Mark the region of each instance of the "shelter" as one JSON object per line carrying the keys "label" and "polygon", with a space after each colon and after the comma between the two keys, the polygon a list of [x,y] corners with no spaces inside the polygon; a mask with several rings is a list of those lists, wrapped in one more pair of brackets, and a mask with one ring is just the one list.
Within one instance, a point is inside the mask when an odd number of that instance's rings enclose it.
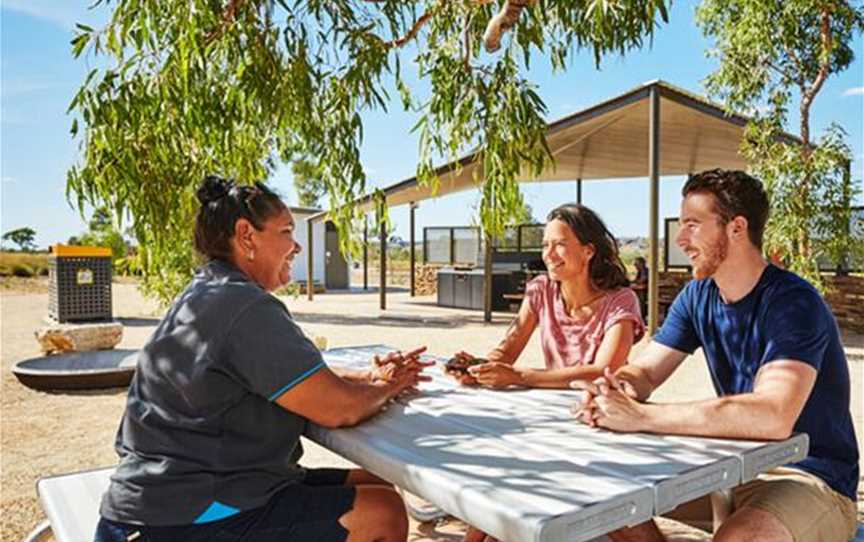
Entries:
{"label": "shelter", "polygon": [[[744,128],[749,118],[728,112],[721,106],[660,80],[655,80],[608,100],[550,123],[546,137],[555,165],[538,176],[525,174],[517,180],[536,182],[577,181],[577,200],[581,200],[582,181],[647,177],[650,184],[649,209],[649,246],[648,327],[653,334],[658,322],[658,294],[659,176],[683,176],[711,168],[746,169],[746,163],[739,150]],[[431,186],[422,186],[415,176],[382,189],[386,207],[410,204],[412,260],[411,271],[413,295],[414,260],[413,253],[415,207],[419,201],[477,187],[472,179],[477,167],[481,167],[474,153],[436,169],[441,184],[434,194]],[[487,242],[485,262],[486,284],[484,317],[491,322],[491,243]],[[380,307],[386,309],[386,272],[380,274]],[[375,210],[373,196],[366,196],[357,202],[367,211]],[[386,238],[382,229],[381,269],[386,269]],[[326,211],[310,217],[312,222],[326,218]],[[785,133],[782,140],[792,143],[800,140]]]}

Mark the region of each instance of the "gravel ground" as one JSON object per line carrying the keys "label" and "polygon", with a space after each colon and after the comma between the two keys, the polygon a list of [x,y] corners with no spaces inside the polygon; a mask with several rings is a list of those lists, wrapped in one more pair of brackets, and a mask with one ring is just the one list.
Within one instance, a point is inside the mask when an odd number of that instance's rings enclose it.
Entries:
{"label": "gravel ground", "polygon": [[[0,361],[2,365],[0,424],[0,509],[0,541],[20,541],[44,517],[35,494],[35,481],[42,476],[111,465],[116,462],[112,442],[125,402],[125,389],[56,393],[34,391],[19,384],[10,369],[19,361],[41,355],[32,333],[43,323],[48,303],[44,282],[12,281],[0,278]],[[434,297],[410,298],[405,291],[388,293],[388,310],[382,314],[378,308],[378,295],[372,292],[343,292],[317,296],[313,303],[303,298],[287,298],[285,302],[307,334],[327,337],[329,347],[382,343],[405,349],[421,344],[429,345],[431,354],[446,355],[460,349],[482,353],[498,342],[511,316],[497,313],[492,324],[483,323],[481,313],[436,307]],[[124,324],[124,338],[118,348],[137,348],[145,343],[162,313],[154,303],[142,297],[132,283],[114,283],[113,290],[114,315]],[[658,399],[685,400],[713,396],[704,363],[698,354],[689,359],[657,395]],[[845,335],[853,378],[853,409],[858,437],[861,443],[864,381],[864,335]],[[464,525],[454,520],[434,525],[412,524],[411,542],[459,540]],[[311,466],[346,466],[346,461],[310,443],[303,462]],[[535,335],[520,363],[537,366],[543,363]],[[692,530],[666,525],[677,541],[706,539]],[[864,520],[864,507],[859,504],[859,517]]]}

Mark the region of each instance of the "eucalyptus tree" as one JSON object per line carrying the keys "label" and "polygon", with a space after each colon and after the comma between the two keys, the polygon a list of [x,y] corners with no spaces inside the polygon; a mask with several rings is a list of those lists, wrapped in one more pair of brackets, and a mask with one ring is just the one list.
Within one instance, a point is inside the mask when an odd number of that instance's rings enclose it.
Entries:
{"label": "eucalyptus tree", "polygon": [[291,169],[293,178],[293,182],[298,195],[298,202],[300,206],[316,208],[321,205],[321,199],[326,193],[327,187],[316,166],[313,162],[306,158],[295,158],[291,163]]}
{"label": "eucalyptus tree", "polygon": [[88,231],[78,236],[75,244],[107,247],[111,249],[112,253],[112,259],[115,264],[126,257],[129,250],[126,242],[121,231],[112,218],[111,213],[104,207],[98,207],[94,209],[88,224]]}
{"label": "eucalyptus tree", "polygon": [[[71,104],[75,117],[71,131],[80,137],[83,158],[68,174],[68,192],[79,204],[106,205],[116,214],[130,212],[149,291],[167,300],[185,280],[194,263],[190,241],[195,186],[205,174],[216,172],[246,182],[262,179],[289,155],[310,156],[325,182],[333,218],[341,232],[349,232],[361,213],[350,202],[370,192],[360,158],[364,111],[387,109],[392,104],[416,111],[419,116],[419,177],[423,183],[437,183],[432,160],[452,159],[471,151],[482,166],[480,222],[489,234],[498,233],[523,203],[515,178],[522,172],[538,172],[552,161],[544,137],[546,108],[529,76],[531,64],[540,55],[550,58],[554,69],[565,70],[572,55],[588,50],[598,63],[606,53],[623,53],[642,44],[666,16],[670,0],[477,0],[122,0],[95,0],[96,9],[113,9],[109,22],[101,30],[80,25],[71,45],[75,56],[93,54],[97,68],[90,72]],[[418,78],[428,82],[428,96],[410,88],[416,67]]]}
{"label": "eucalyptus tree", "polygon": [[[850,232],[850,203],[858,191],[851,183],[849,167],[852,153],[844,139],[845,133],[839,125],[831,124],[816,142],[811,132],[811,112],[814,101],[827,79],[849,67],[854,58],[852,39],[864,29],[864,9],[859,1],[829,0],[703,0],[697,11],[697,20],[704,33],[716,42],[710,53],[720,59],[719,67],[706,81],[709,92],[724,98],[729,110],[752,110],[755,119],[747,127],[741,149],[756,174],[765,181],[771,201],[772,211],[765,237],[766,252],[783,260],[788,266],[822,287],[816,258],[827,257],[836,262],[843,256],[862,252],[861,240],[855,239]],[[784,141],[779,135],[790,122],[791,107],[798,107],[797,142]]]}

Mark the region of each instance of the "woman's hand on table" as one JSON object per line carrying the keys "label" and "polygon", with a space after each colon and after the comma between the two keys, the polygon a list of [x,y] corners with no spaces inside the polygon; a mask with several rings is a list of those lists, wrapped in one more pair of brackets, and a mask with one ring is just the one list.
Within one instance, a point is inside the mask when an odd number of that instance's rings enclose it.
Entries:
{"label": "woman's hand on table", "polygon": [[473,377],[479,385],[492,388],[499,389],[505,388],[511,386],[523,386],[525,383],[522,373],[509,364],[498,362],[489,362],[484,364],[471,367],[468,369],[469,375]]}
{"label": "woman's hand on table", "polygon": [[[468,372],[467,368],[453,368],[449,362],[443,368],[444,373],[457,381],[460,385],[469,386],[475,386],[478,384],[476,379]],[[476,356],[464,351],[459,351],[450,359],[469,363],[477,359]]]}
{"label": "woman's hand on table", "polygon": [[432,380],[429,376],[421,374],[424,369],[435,363],[431,361],[425,362],[420,359],[420,355],[427,349],[424,345],[405,353],[398,351],[390,352],[383,356],[375,355],[372,360],[372,366],[369,376],[370,383],[386,383],[395,382],[407,377],[409,380],[416,377],[413,387],[419,382]]}

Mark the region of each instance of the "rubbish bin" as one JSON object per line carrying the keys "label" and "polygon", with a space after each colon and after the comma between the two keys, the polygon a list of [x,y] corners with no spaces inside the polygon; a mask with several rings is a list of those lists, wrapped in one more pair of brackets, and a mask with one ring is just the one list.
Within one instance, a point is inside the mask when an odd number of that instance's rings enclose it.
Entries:
{"label": "rubbish bin", "polygon": [[108,321],[112,319],[112,256],[111,249],[103,247],[71,246],[57,244],[52,247],[52,253],[49,258],[49,316],[59,323],[89,321]]}

